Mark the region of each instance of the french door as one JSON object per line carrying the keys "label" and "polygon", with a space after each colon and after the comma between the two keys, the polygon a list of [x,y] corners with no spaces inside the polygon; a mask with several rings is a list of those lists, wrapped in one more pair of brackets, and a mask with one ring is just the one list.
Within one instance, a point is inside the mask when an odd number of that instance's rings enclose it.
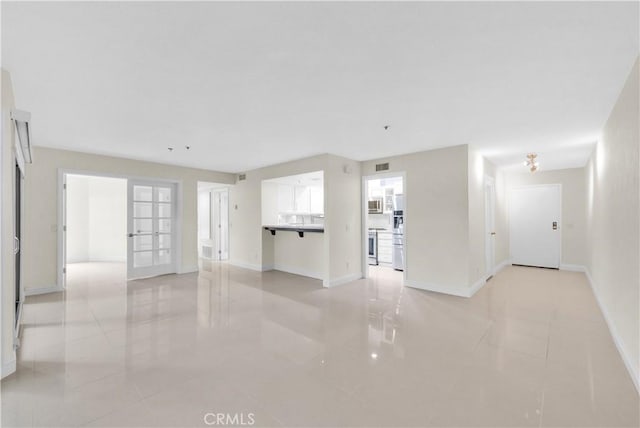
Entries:
{"label": "french door", "polygon": [[127,278],[131,279],[149,277],[177,272],[176,263],[176,185],[171,183],[135,180],[128,180],[128,211],[127,226],[128,230],[127,249]]}

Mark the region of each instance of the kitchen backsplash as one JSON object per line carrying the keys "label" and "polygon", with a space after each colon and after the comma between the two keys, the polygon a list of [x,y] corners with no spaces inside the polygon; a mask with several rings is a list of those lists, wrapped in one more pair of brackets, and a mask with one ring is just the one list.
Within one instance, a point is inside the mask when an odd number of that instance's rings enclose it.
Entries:
{"label": "kitchen backsplash", "polygon": [[324,215],[304,214],[278,213],[278,225],[324,225]]}
{"label": "kitchen backsplash", "polygon": [[368,228],[379,228],[392,229],[392,214],[388,213],[389,214],[368,214]]}

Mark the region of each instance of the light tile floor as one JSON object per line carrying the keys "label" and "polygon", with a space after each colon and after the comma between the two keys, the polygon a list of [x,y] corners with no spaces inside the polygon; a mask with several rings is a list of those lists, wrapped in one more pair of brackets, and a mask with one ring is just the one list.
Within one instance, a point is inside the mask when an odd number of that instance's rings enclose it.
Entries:
{"label": "light tile floor", "polygon": [[18,372],[2,381],[2,426],[204,426],[205,413],[226,414],[246,423],[253,419],[257,426],[638,426],[639,399],[583,274],[522,267],[507,267],[470,300],[401,287],[401,274],[385,268],[372,269],[372,278],[325,290],[318,281],[279,272],[258,273],[221,264],[204,263],[201,274],[173,275],[126,283],[123,264],[71,264],[67,292],[27,298],[24,313],[24,327]]}

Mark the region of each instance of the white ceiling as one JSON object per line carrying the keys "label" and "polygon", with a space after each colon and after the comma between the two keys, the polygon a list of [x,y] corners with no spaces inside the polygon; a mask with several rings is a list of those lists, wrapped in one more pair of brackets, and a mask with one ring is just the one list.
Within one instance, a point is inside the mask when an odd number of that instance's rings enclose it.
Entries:
{"label": "white ceiling", "polygon": [[638,3],[586,2],[546,3],[505,2],[485,3],[236,3],[118,2],[24,3],[2,2],[2,66],[11,72],[18,108],[32,112],[34,144],[225,171],[236,172],[326,152],[361,160],[467,143],[477,145],[493,161],[503,167],[521,163],[527,151],[537,151],[543,169],[583,166],[639,52]]}

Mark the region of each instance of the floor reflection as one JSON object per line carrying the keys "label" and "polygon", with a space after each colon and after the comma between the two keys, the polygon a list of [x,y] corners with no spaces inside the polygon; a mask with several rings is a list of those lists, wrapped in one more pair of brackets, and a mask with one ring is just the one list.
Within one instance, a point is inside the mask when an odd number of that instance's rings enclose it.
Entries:
{"label": "floor reflection", "polygon": [[223,263],[203,262],[200,273],[166,276],[126,282],[123,264],[89,263],[69,266],[67,292],[29,297],[25,303],[22,345],[18,353],[18,372],[2,382],[2,426],[197,426],[206,411],[254,412],[257,426],[479,426],[638,425],[638,398],[583,274],[513,267],[499,273],[470,300],[402,287],[402,273],[381,267],[370,267],[370,278],[327,289],[317,280],[279,272],[254,272]]}

